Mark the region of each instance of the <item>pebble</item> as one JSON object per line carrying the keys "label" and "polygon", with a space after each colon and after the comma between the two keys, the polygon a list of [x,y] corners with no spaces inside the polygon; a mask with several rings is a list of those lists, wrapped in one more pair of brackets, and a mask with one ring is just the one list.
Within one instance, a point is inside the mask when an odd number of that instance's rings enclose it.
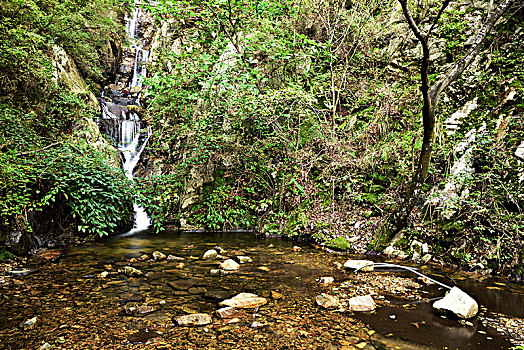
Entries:
{"label": "pebble", "polygon": [[250,328],[256,328],[264,326],[265,325],[259,322],[255,321],[252,324],[251,322]]}
{"label": "pebble", "polygon": [[191,315],[187,315],[176,317],[175,320],[179,326],[193,326],[206,325],[211,323],[212,322],[212,318],[210,315],[206,314],[189,314]]}
{"label": "pebble", "polygon": [[241,293],[230,299],[227,299],[219,303],[219,305],[240,308],[256,308],[263,305],[267,303],[266,299],[255,294],[249,293]]}
{"label": "pebble", "polygon": [[240,266],[240,265],[233,260],[232,259],[228,259],[220,264],[220,268],[226,271],[231,271],[238,270]]}
{"label": "pebble", "polygon": [[154,251],[152,255],[155,260],[162,260],[167,258],[167,256],[163,253],[158,251]]}
{"label": "pebble", "polygon": [[249,263],[254,261],[249,257],[247,256],[237,256],[237,258],[240,264]]}
{"label": "pebble", "polygon": [[26,330],[31,329],[37,324],[38,320],[36,316],[32,318],[31,318],[20,324],[20,326]]}
{"label": "pebble", "polygon": [[293,246],[292,250],[296,252],[301,251],[302,251],[302,248],[298,246]]}
{"label": "pebble", "polygon": [[128,276],[138,276],[143,275],[143,272],[133,267],[129,266],[126,266],[121,269],[118,270],[119,272],[124,274]]}
{"label": "pebble", "polygon": [[208,250],[203,254],[202,259],[206,260],[207,259],[215,259],[217,257],[218,253],[216,250],[212,249],[210,250]]}
{"label": "pebble", "polygon": [[167,260],[185,260],[184,258],[172,255],[168,255],[167,258]]}
{"label": "pebble", "polygon": [[323,293],[319,295],[315,298],[317,305],[318,305],[324,308],[335,308],[339,306],[340,304],[339,300],[337,297],[329,295],[325,293]]}
{"label": "pebble", "polygon": [[334,282],[334,278],[332,277],[321,277],[319,280],[320,283],[325,284],[330,284]]}
{"label": "pebble", "polygon": [[47,342],[45,343],[39,347],[39,350],[48,350],[52,348],[52,346],[48,343]]}

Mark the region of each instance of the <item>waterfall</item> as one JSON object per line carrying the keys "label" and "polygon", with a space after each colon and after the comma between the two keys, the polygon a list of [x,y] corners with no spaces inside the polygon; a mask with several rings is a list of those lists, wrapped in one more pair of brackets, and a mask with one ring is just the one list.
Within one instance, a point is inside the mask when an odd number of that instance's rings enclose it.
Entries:
{"label": "waterfall", "polygon": [[[130,16],[126,16],[126,31],[131,47],[126,50],[126,55],[123,59],[116,83],[108,86],[101,97],[101,106],[102,114],[99,124],[101,131],[112,138],[114,146],[121,152],[124,160],[123,165],[124,173],[129,180],[134,181],[134,172],[152,132],[151,128],[143,123],[137,114],[127,109],[128,105],[140,105],[139,101],[142,82],[147,73],[146,65],[149,57],[149,51],[145,50],[139,46],[139,41],[140,32],[136,30],[140,24],[141,16],[145,15],[136,4]],[[135,212],[133,229],[126,234],[131,234],[138,231],[148,229],[151,223],[146,211],[135,202],[133,206]],[[134,57],[131,76],[130,63],[126,69],[125,62],[130,62],[130,57]]]}

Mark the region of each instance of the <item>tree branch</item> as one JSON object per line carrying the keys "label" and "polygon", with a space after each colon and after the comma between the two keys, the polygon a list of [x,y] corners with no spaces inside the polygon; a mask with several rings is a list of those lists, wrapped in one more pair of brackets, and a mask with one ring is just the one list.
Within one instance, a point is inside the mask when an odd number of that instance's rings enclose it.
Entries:
{"label": "tree branch", "polygon": [[490,31],[497,22],[498,20],[512,4],[521,0],[503,0],[501,4],[494,11],[481,28],[474,39],[472,47],[469,50],[460,61],[456,63],[443,79],[438,82],[430,91],[430,96],[433,106],[436,106],[441,93],[446,87],[460,76],[463,72],[473,61],[479,52],[485,39]]}

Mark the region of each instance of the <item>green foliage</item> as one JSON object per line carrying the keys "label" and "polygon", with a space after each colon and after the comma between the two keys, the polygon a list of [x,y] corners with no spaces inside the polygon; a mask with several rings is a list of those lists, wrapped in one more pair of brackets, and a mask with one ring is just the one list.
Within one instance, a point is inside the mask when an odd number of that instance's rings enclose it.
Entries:
{"label": "green foliage", "polygon": [[56,85],[52,60],[55,54],[54,46],[59,46],[66,50],[87,77],[96,81],[102,80],[100,48],[106,41],[117,37],[120,30],[110,12],[125,4],[106,0],[96,0],[92,1],[80,0],[67,1],[57,0],[34,1],[30,0],[1,0],[0,5],[0,38],[0,98],[19,101],[21,107],[30,107],[41,101],[45,101],[49,94],[53,93]]}
{"label": "green foliage", "polygon": [[326,242],[329,247],[335,248],[341,250],[348,250],[351,248],[351,244],[343,237],[338,237],[334,239],[329,240],[331,241]]}

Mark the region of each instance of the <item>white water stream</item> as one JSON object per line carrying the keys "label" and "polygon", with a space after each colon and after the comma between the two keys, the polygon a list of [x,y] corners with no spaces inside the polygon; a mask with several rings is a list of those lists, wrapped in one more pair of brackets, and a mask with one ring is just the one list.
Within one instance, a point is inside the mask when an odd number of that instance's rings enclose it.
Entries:
{"label": "white water stream", "polygon": [[[113,139],[116,147],[122,154],[124,159],[123,169],[128,179],[133,181],[134,175],[134,171],[139,161],[151,134],[151,128],[144,126],[137,114],[133,112],[129,112],[123,107],[119,113],[114,103],[108,103],[102,102],[102,119],[107,120],[112,120],[114,124],[107,131]],[[127,25],[126,30],[131,47],[135,50],[135,60],[133,66],[133,74],[128,83],[126,90],[128,91],[135,87],[141,87],[143,79],[145,78],[147,73],[146,66],[149,55],[149,51],[142,49],[139,45],[140,40],[137,40],[137,26],[143,13],[141,9],[136,4],[131,16],[126,16]],[[150,220],[144,208],[135,203],[133,205],[135,212],[133,229],[126,233],[125,235],[148,229],[151,224]],[[139,104],[139,98],[134,98],[132,104]],[[109,105],[113,106],[110,112]]]}

